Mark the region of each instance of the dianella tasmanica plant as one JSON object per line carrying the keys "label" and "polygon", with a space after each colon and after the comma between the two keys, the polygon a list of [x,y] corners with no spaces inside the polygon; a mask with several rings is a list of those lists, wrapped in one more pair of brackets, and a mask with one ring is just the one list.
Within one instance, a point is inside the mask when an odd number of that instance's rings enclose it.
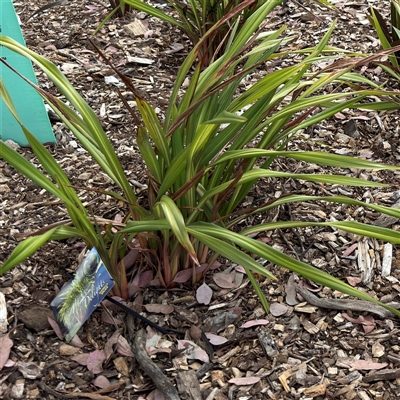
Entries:
{"label": "dianella tasmanica plant", "polygon": [[[322,74],[307,75],[317,62],[333,57],[333,49],[326,46],[335,26],[332,26],[316,47],[299,51],[291,65],[291,51],[284,50],[291,37],[280,38],[285,28],[264,32],[261,25],[273,6],[266,1],[242,25],[221,56],[205,69],[197,61],[201,40],[191,51],[180,68],[163,121],[159,120],[155,111],[148,102],[137,93],[130,80],[120,73],[120,77],[136,97],[137,108],[132,111],[136,127],[136,140],[148,172],[148,186],[146,207],[140,204],[115,152],[96,115],[54,64],[7,37],[0,37],[0,44],[32,60],[58,88],[65,100],[52,96],[37,87],[39,92],[107,175],[114,181],[116,189],[112,195],[126,203],[127,212],[123,221],[118,223],[93,216],[86,210],[65,173],[42,144],[22,125],[26,135],[45,173],[40,171],[17,152],[0,141],[0,154],[3,159],[38,185],[62,200],[70,216],[68,224],[48,228],[21,242],[0,269],[1,274],[17,265],[48,241],[76,237],[82,237],[88,248],[95,247],[116,282],[114,293],[126,298],[128,294],[124,257],[134,248],[138,250],[147,266],[156,270],[161,286],[175,287],[177,274],[189,272],[193,283],[198,282],[219,256],[243,266],[264,307],[268,310],[268,304],[254,273],[275,280],[274,275],[256,260],[262,258],[329,287],[360,298],[377,301],[324,272],[293,258],[254,238],[254,233],[282,228],[305,226],[327,226],[400,244],[400,236],[394,231],[353,221],[331,222],[307,222],[285,221],[256,225],[241,230],[237,223],[250,216],[289,203],[321,200],[367,207],[400,218],[400,210],[361,202],[344,196],[322,197],[297,194],[273,199],[268,203],[252,209],[238,210],[249,191],[261,179],[290,179],[340,185],[383,187],[381,183],[341,175],[301,174],[273,170],[272,163],[279,156],[316,164],[341,168],[376,169],[400,169],[396,167],[329,153],[317,152],[286,151],[286,146],[300,130],[318,123],[347,108],[361,108],[366,104],[371,108],[369,97],[386,99],[374,107],[400,107],[395,96],[400,93],[381,90],[361,76],[343,70]],[[267,72],[243,92],[239,90],[240,84],[258,68],[266,68],[279,58],[287,58],[287,66]],[[1,82],[1,96],[19,121],[6,90],[7,82]],[[357,89],[365,84],[368,89],[356,91],[344,86],[351,79],[357,81]],[[327,93],[323,90],[328,86],[344,89]],[[182,85],[187,77],[190,83],[182,93]],[[213,34],[213,26],[202,40]]]}

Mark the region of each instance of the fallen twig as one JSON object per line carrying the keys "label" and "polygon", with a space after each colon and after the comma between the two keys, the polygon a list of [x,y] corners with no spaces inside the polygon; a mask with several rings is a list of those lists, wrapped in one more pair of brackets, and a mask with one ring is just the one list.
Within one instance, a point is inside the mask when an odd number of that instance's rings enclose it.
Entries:
{"label": "fallen twig", "polygon": [[160,369],[151,359],[148,355],[145,346],[146,342],[145,331],[141,328],[136,334],[132,346],[132,350],[135,356],[136,361],[139,363],[142,369],[149,377],[156,386],[161,392],[167,400],[180,400],[177,390],[170,382]]}
{"label": "fallen twig", "polygon": [[[318,307],[339,310],[349,310],[359,312],[363,312],[367,311],[371,313],[375,314],[383,318],[390,317],[394,315],[388,310],[377,304],[367,301],[363,300],[347,299],[335,299],[321,298],[315,295],[309,291],[304,287],[295,284],[296,292],[298,293],[309,303]],[[395,302],[391,302],[386,304],[391,307],[396,309],[400,309],[400,303]]]}

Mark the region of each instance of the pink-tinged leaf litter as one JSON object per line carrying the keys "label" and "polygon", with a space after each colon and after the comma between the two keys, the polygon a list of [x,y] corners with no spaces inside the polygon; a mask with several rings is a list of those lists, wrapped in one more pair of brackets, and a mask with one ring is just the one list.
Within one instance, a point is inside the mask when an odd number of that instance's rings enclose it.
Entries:
{"label": "pink-tinged leaf litter", "polygon": [[58,324],[55,320],[49,317],[48,316],[48,321],[51,326],[59,339],[62,340],[64,340],[64,336],[61,331],[61,329]]}
{"label": "pink-tinged leaf litter", "polygon": [[208,305],[211,301],[213,293],[212,289],[204,282],[197,290],[196,293],[196,298],[199,303],[202,304]]}
{"label": "pink-tinged leaf litter", "polygon": [[176,274],[174,280],[173,278],[173,282],[180,283],[184,283],[186,282],[192,277],[193,273],[191,269],[187,269],[180,271]]}
{"label": "pink-tinged leaf litter", "polygon": [[118,268],[120,268],[120,264],[123,263],[125,268],[126,269],[127,269],[131,268],[136,261],[137,258],[139,254],[139,251],[135,249],[131,250],[129,252],[118,265]]}
{"label": "pink-tinged leaf litter", "polygon": [[90,353],[80,353],[82,354],[77,354],[71,357],[70,359],[74,361],[83,366],[87,366],[87,361],[89,354]]}
{"label": "pink-tinged leaf litter", "polygon": [[117,344],[117,351],[120,355],[130,357],[134,357],[134,355],[131,350],[131,348],[127,340],[121,335],[122,336],[119,336]]}
{"label": "pink-tinged leaf litter", "polygon": [[289,306],[293,306],[299,303],[299,301],[297,298],[296,286],[294,285],[296,284],[295,280],[294,275],[291,275],[288,280],[285,286],[285,290],[286,296],[285,300],[286,302]]}
{"label": "pink-tinged leaf litter", "polygon": [[248,328],[256,326],[265,325],[266,325],[270,322],[268,320],[264,319],[258,319],[260,320],[255,320],[249,321],[240,326],[240,328]]}
{"label": "pink-tinged leaf litter", "polygon": [[[8,359],[5,364],[4,367],[10,368],[16,365],[16,362],[12,361],[14,360]],[[0,381],[1,383],[1,378]]]}
{"label": "pink-tinged leaf litter", "polygon": [[[193,270],[190,268],[178,272],[175,276],[173,282],[180,283],[184,283],[191,279],[193,275]],[[196,267],[195,268],[195,275],[200,274],[205,271],[208,267],[208,264],[202,264]],[[214,269],[220,267],[220,263],[218,266],[214,267]],[[212,269],[215,263],[213,263],[213,265],[209,268]]]}
{"label": "pink-tinged leaf litter", "polygon": [[188,359],[195,359],[204,362],[209,362],[209,357],[207,353],[202,349],[194,343],[192,341],[184,340],[178,340],[178,349],[186,349],[184,353]]}
{"label": "pink-tinged leaf litter", "polygon": [[146,304],[144,306],[147,311],[153,313],[161,313],[166,315],[170,314],[174,311],[174,307],[166,304]]}
{"label": "pink-tinged leaf litter", "polygon": [[[103,305],[109,310],[119,312],[121,311],[121,307],[120,307],[116,304],[113,303],[108,300],[103,300],[102,305]],[[112,299],[126,306],[126,300],[118,296],[112,296]]]}
{"label": "pink-tinged leaf litter", "polygon": [[149,270],[144,270],[146,271],[141,272],[138,285],[140,288],[144,288],[147,287],[154,278],[154,276],[153,271]]}
{"label": "pink-tinged leaf litter", "polygon": [[365,333],[369,333],[373,331],[376,327],[376,323],[373,317],[368,315],[369,316],[364,316],[366,317],[360,315],[357,319],[351,317],[347,314],[342,312],[342,316],[349,321],[356,324],[362,324]]}
{"label": "pink-tinged leaf litter", "polygon": [[210,267],[210,270],[214,270],[220,267],[221,267],[222,264],[218,261],[214,261]]}
{"label": "pink-tinged leaf litter", "polygon": [[389,364],[385,363],[378,363],[374,362],[371,360],[357,360],[349,364],[351,368],[359,370],[378,370],[383,368],[387,366]]}
{"label": "pink-tinged leaf litter", "polygon": [[222,272],[218,273],[214,273],[212,277],[215,283],[220,287],[226,289],[236,288],[237,286],[235,281],[236,275],[234,272],[229,274],[226,274]]}
{"label": "pink-tinged leaf litter", "polygon": [[343,257],[348,257],[352,252],[358,248],[358,243],[355,243],[353,244],[345,250],[342,254]]}
{"label": "pink-tinged leaf litter", "polygon": [[346,278],[347,282],[352,286],[354,287],[362,281],[363,280],[359,277],[355,277],[349,276],[347,277]]}
{"label": "pink-tinged leaf litter", "polygon": [[211,344],[216,345],[221,345],[229,341],[224,337],[211,333],[205,333],[206,337],[207,337]]}
{"label": "pink-tinged leaf litter", "polygon": [[246,272],[244,268],[241,266],[239,265],[235,267],[235,271],[240,272],[238,273],[246,274]]}
{"label": "pink-tinged leaf litter", "polygon": [[3,335],[5,336],[0,337],[0,372],[5,365],[8,359],[9,359],[10,351],[13,345],[13,341],[9,338],[9,334]]}
{"label": "pink-tinged leaf litter", "polygon": [[77,348],[83,348],[85,345],[81,340],[78,335],[74,335],[70,342],[70,346],[71,345]]}
{"label": "pink-tinged leaf litter", "polygon": [[105,360],[106,360],[106,356],[104,352],[99,350],[96,350],[89,354],[89,355],[87,359],[87,369],[95,374],[100,374],[103,370],[102,365]]}
{"label": "pink-tinged leaf litter", "polygon": [[93,382],[94,385],[99,388],[103,389],[110,386],[111,384],[109,380],[104,376],[102,375],[100,375],[96,377],[96,378]]}
{"label": "pink-tinged leaf litter", "polygon": [[274,316],[276,317],[281,316],[287,313],[289,309],[286,305],[279,303],[275,302],[270,304],[270,313]]}
{"label": "pink-tinged leaf litter", "polygon": [[228,381],[228,382],[239,386],[244,385],[252,385],[259,382],[261,378],[252,376],[254,377],[233,378]]}
{"label": "pink-tinged leaf litter", "polygon": [[107,341],[104,347],[104,353],[106,357],[107,360],[111,358],[111,357],[114,353],[114,346],[116,346],[118,342],[119,337],[121,336],[122,330],[123,329],[117,329]]}

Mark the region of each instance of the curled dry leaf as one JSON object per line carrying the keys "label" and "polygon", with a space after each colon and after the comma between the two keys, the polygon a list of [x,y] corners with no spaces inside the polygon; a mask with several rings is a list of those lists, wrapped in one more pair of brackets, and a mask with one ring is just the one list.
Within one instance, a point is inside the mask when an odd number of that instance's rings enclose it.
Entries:
{"label": "curled dry leaf", "polygon": [[385,353],[385,347],[379,342],[375,342],[372,346],[372,353],[373,357],[378,357],[376,358],[382,357]]}
{"label": "curled dry leaf", "polygon": [[361,316],[361,315],[357,318],[356,319],[349,316],[345,313],[342,313],[342,316],[349,321],[353,323],[360,324],[362,324],[365,333],[369,333],[373,331],[376,327],[376,323],[373,317],[369,315],[364,317],[365,316]]}
{"label": "curled dry leaf", "polygon": [[217,335],[216,335],[212,333],[205,333],[206,337],[207,337],[211,344],[216,345],[221,345],[227,342],[228,340],[224,337]]}
{"label": "curled dry leaf", "polygon": [[202,349],[194,343],[192,341],[184,340],[178,340],[178,349],[186,349],[184,353],[188,359],[195,359],[204,362],[209,362],[209,357],[207,353]]}
{"label": "curled dry leaf", "polygon": [[131,350],[131,348],[127,340],[121,335],[118,337],[117,348],[117,352],[121,355],[129,357],[134,357],[134,355]]}
{"label": "curled dry leaf", "polygon": [[118,342],[119,338],[121,335],[122,329],[117,329],[113,334],[107,341],[104,347],[104,353],[105,355],[107,360],[111,357],[114,352],[114,344],[115,346]]}
{"label": "curled dry leaf", "polygon": [[18,369],[26,379],[36,379],[40,377],[42,371],[40,367],[34,363],[29,362],[25,362],[19,361],[17,364]]}
{"label": "curled dry leaf", "polygon": [[266,325],[270,322],[268,320],[264,319],[258,319],[260,320],[255,320],[249,321],[240,326],[240,328],[248,328],[256,326],[265,325]]}
{"label": "curled dry leaf", "polygon": [[129,368],[124,357],[119,357],[115,359],[114,358],[113,362],[118,372],[127,377],[129,376]]}
{"label": "curled dry leaf", "polygon": [[48,321],[50,325],[53,329],[57,336],[60,340],[64,340],[64,336],[61,331],[61,329],[58,324],[55,320],[49,317],[48,316]]}
{"label": "curled dry leaf", "polygon": [[85,345],[81,340],[78,335],[74,335],[70,342],[70,346],[71,345],[77,348],[83,348]]}
{"label": "curled dry leaf", "polygon": [[285,286],[285,290],[286,296],[285,300],[288,305],[293,306],[299,303],[299,301],[297,298],[295,279],[293,275],[291,275],[288,280],[286,285]]}
{"label": "curled dry leaf", "polygon": [[4,333],[7,332],[7,327],[8,323],[7,318],[7,309],[6,304],[5,297],[3,292],[0,292],[0,333]]}
{"label": "curled dry leaf", "polygon": [[354,287],[355,286],[361,282],[362,280],[361,278],[357,277],[348,276],[347,278],[346,276],[346,279],[350,285]]}
{"label": "curled dry leaf", "polygon": [[246,274],[246,272],[244,268],[241,266],[239,265],[235,267],[235,271],[240,272],[238,273]]}
{"label": "curled dry leaf", "polygon": [[355,243],[353,244],[345,250],[342,254],[343,257],[347,257],[352,253],[358,248],[358,243]]}
{"label": "curled dry leaf", "polygon": [[212,289],[204,282],[197,290],[196,293],[196,298],[199,303],[202,304],[208,305],[211,301],[213,293]]}

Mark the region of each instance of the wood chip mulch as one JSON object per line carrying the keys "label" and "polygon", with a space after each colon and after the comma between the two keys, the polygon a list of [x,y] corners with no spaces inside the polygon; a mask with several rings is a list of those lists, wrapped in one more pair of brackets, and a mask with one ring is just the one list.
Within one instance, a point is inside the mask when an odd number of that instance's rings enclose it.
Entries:
{"label": "wood chip mulch", "polygon": [[[260,259],[279,278],[275,283],[260,277],[259,283],[271,304],[270,315],[263,310],[240,266],[224,262],[205,279],[213,294],[210,304],[200,304],[195,290],[184,286],[167,291],[149,287],[136,291],[128,306],[162,327],[177,334],[163,335],[107,302],[96,310],[70,344],[59,338],[50,324],[53,317],[49,304],[77,266],[83,244],[73,239],[46,245],[32,257],[0,278],[0,318],[0,364],[6,364],[0,372],[0,399],[164,399],[361,399],[396,399],[400,388],[400,320],[383,310],[326,288],[318,287]],[[99,116],[139,196],[146,191],[145,168],[140,158],[134,135],[134,125],[115,91],[116,76],[94,52],[88,41],[97,25],[106,15],[108,4],[102,1],[67,2],[29,20],[29,16],[47,1],[15,2],[27,46],[52,60],[67,76]],[[400,306],[400,248],[377,240],[361,238],[333,228],[305,228],[261,234],[260,239],[291,256],[322,269],[396,308]],[[117,66],[131,78],[136,87],[162,117],[178,69],[189,49],[189,44],[179,31],[141,13],[134,12],[121,19],[113,19],[93,38]],[[400,163],[399,113],[395,112],[374,113],[348,110],[304,132],[290,143],[290,149],[332,151],[396,165]],[[339,21],[331,44],[355,51],[372,52],[380,46],[366,18],[367,3],[361,0],[335,2],[339,11],[310,7],[308,3],[289,2],[289,13],[278,9],[271,16],[265,29],[274,29],[283,24],[288,24],[288,34],[296,35],[295,46],[299,48],[316,44],[336,17]],[[63,204],[29,182],[0,160],[0,263],[6,259],[24,234],[68,218]],[[345,174],[383,180],[394,185],[387,189],[350,188],[337,186],[323,186],[305,182],[269,180],[260,181],[248,196],[244,207],[254,206],[288,193],[315,195],[344,194],[364,201],[400,207],[399,172],[342,171],[278,159],[273,168],[286,171]],[[61,123],[54,120],[53,125],[59,145],[49,149],[68,174],[86,204],[96,215],[112,219],[123,210],[123,205],[87,188],[113,190],[112,182],[104,175]],[[365,209],[343,205],[315,202],[287,206],[243,222],[243,227],[256,222],[289,219],[318,221],[354,219],[400,230],[399,221]],[[387,78],[379,68],[372,67],[365,72],[369,78],[381,83]],[[388,17],[389,1],[372,2]],[[56,93],[44,76],[38,72],[39,82],[44,88]],[[18,148],[30,161],[35,157],[29,148]],[[8,360],[1,359],[7,348],[11,350]],[[155,4],[167,10],[166,4],[159,0]],[[399,90],[399,82],[392,82],[393,90]],[[135,100],[126,92],[128,101]]]}

